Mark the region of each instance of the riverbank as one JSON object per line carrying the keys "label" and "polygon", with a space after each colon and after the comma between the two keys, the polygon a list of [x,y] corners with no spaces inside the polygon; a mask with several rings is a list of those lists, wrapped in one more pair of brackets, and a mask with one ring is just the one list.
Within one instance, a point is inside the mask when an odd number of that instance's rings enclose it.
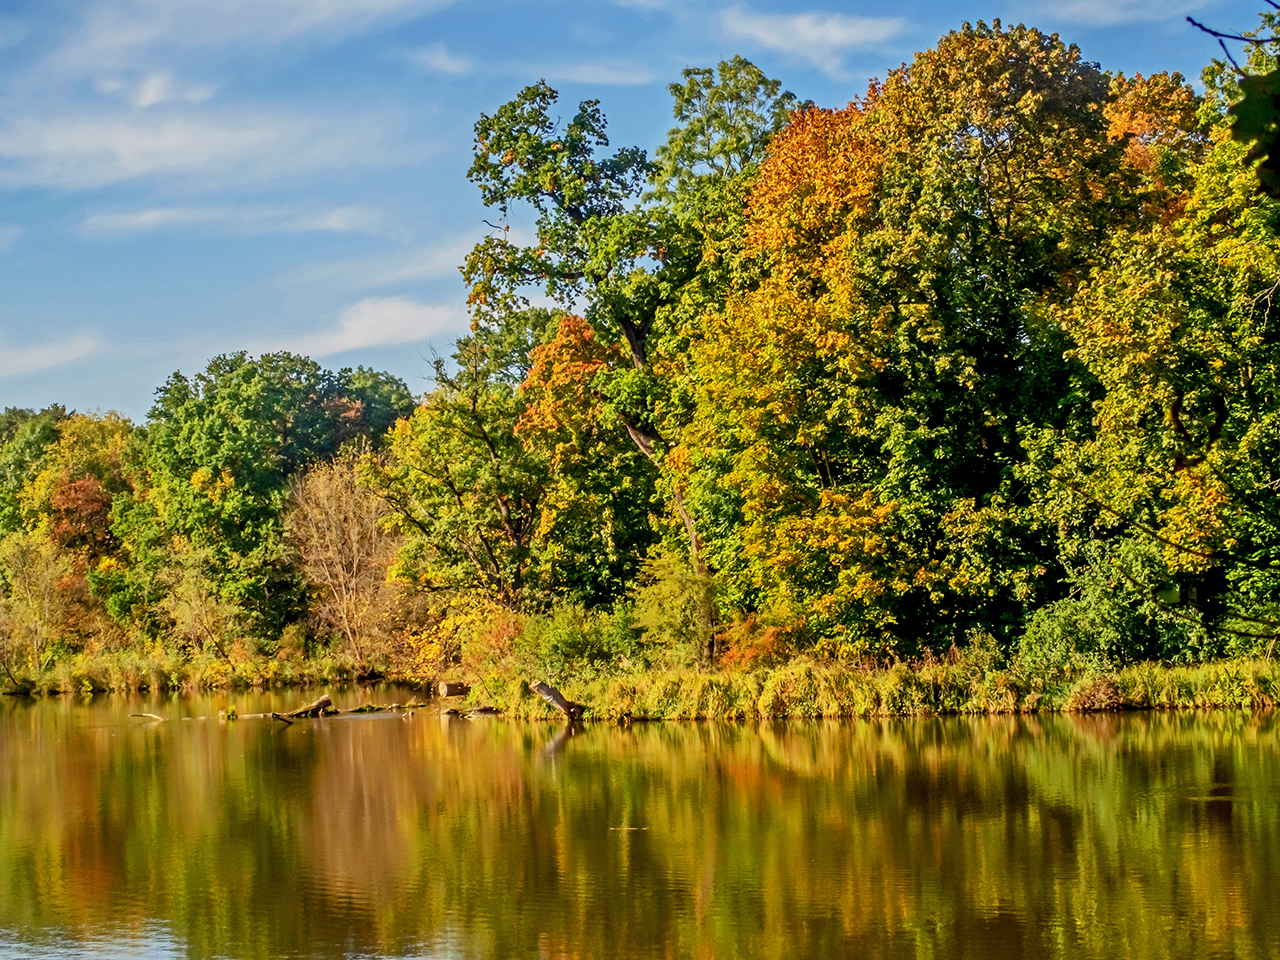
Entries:
{"label": "riverbank", "polygon": [[[1144,663],[1113,668],[1083,667],[1046,677],[1029,675],[1015,667],[993,667],[962,658],[953,662],[901,663],[888,667],[833,665],[804,661],[753,671],[667,671],[562,681],[557,685],[566,697],[587,706],[589,718],[608,721],[773,718],[865,717],[908,715],[1116,711],[1161,708],[1270,708],[1280,701],[1280,662],[1263,659],[1236,659],[1186,667]],[[354,662],[333,656],[300,659],[250,658],[238,663],[206,655],[182,658],[167,654],[113,653],[58,662],[41,673],[4,678],[3,693],[50,695],[241,689],[308,688],[373,679],[428,688],[434,685],[395,671],[366,676]],[[511,719],[557,720],[561,716],[521,679],[492,677],[472,683],[467,698],[442,700],[442,705],[495,707]]]}
{"label": "riverbank", "polygon": [[[1112,670],[1086,670],[1046,682],[1007,668],[979,674],[951,664],[897,665],[887,669],[865,669],[805,663],[746,673],[662,673],[562,685],[564,696],[589,706],[588,716],[607,721],[770,718],[868,717],[906,715],[1116,711],[1161,708],[1271,708],[1280,698],[1280,664],[1262,660],[1233,660],[1187,667],[1139,664]],[[490,699],[509,716],[532,719],[555,718],[556,712],[521,683]]]}
{"label": "riverbank", "polygon": [[148,691],[189,693],[201,690],[231,690],[299,688],[377,680],[412,682],[409,678],[382,671],[370,674],[352,659],[328,654],[305,658],[246,657],[226,658],[211,652],[182,655],[165,651],[141,652],[129,650],[77,655],[51,664],[42,670],[16,669],[0,673],[0,693],[37,696],[68,694],[135,693]]}
{"label": "riverbank", "polygon": [[[1264,660],[1231,660],[1188,667],[1145,663],[1109,670],[1093,668],[1049,678],[1029,677],[1012,668],[978,671],[966,663],[899,664],[883,669],[801,663],[750,672],[669,672],[608,678],[587,682],[566,682],[559,687],[568,699],[587,705],[589,717],[608,721],[776,718],[865,717],[910,715],[1117,711],[1159,708],[1272,708],[1280,698],[1280,663]],[[521,681],[504,686],[473,687],[468,702],[495,706],[514,719],[556,719],[559,715]]]}

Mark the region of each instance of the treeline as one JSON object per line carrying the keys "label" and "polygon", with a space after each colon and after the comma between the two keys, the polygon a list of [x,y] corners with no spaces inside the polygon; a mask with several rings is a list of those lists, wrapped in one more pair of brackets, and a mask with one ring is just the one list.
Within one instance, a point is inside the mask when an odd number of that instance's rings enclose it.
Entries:
{"label": "treeline", "polygon": [[[657,151],[610,147],[598,101],[584,101],[570,117],[544,82],[478,120],[471,178],[501,220],[462,265],[474,320],[417,404],[395,379],[366,370],[330,372],[292,355],[219,357],[197,378],[171,377],[141,427],[116,417],[8,410],[0,437],[0,520],[8,664],[42,664],[100,645],[158,648],[222,659],[338,654],[364,673],[406,663],[418,674],[581,676],[661,668],[772,665],[799,656],[849,663],[938,657],[976,644],[1031,676],[1131,660],[1186,662],[1270,653],[1280,625],[1280,430],[1277,212],[1227,120],[1240,77],[1222,62],[1208,67],[1202,96],[1175,74],[1130,77],[1103,72],[1056,36],[997,23],[954,31],[838,110],[801,102],[742,58],[685,73],[671,88],[677,125]],[[1275,66],[1270,46],[1253,49],[1252,70]]]}

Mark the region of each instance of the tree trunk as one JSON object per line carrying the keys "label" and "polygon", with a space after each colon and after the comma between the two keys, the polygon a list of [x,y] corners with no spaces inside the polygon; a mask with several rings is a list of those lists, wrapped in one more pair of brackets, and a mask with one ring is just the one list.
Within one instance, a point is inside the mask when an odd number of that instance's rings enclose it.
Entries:
{"label": "tree trunk", "polygon": [[569,701],[555,688],[544,682],[540,681],[530,688],[566,716],[569,720],[574,721],[581,719],[586,708],[584,705]]}

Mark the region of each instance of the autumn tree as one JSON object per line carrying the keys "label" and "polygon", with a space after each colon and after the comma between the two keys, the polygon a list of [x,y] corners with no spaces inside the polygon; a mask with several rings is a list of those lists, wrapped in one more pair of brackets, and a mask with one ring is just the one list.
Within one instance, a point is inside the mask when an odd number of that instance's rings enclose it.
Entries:
{"label": "autumn tree", "polygon": [[340,637],[347,653],[363,672],[374,662],[384,663],[389,650],[395,587],[389,580],[389,570],[400,545],[400,538],[383,530],[390,509],[384,500],[357,482],[358,458],[349,455],[315,465],[292,481],[285,523],[286,541],[312,591],[309,618],[321,636]]}
{"label": "autumn tree", "polygon": [[[698,304],[721,295],[733,271],[732,238],[742,221],[745,191],[771,135],[784,122],[796,99],[740,56],[713,69],[686,69],[683,83],[670,85],[678,125],[651,163],[638,147],[607,153],[606,123],[597,101],[584,101],[568,124],[552,118],[558,94],[543,82],[527,88],[514,100],[476,122],[476,157],[469,174],[487,204],[507,218],[514,207],[527,205],[536,211],[536,243],[523,247],[509,242],[505,218],[503,232],[477,245],[463,267],[478,322],[484,324],[525,308],[525,289],[537,286],[568,311],[584,304],[583,318],[599,343],[619,346],[586,387],[606,412],[605,421],[617,426],[662,475],[661,487],[682,527],[695,571],[707,572],[703,538],[678,471],[665,471],[677,423],[688,414],[680,400],[671,398],[672,382],[654,362],[660,352],[673,359],[686,351],[688,321],[699,313]],[[544,377],[539,386],[545,393],[555,386]],[[710,633],[710,611],[706,611],[704,633]]]}
{"label": "autumn tree", "polygon": [[310,465],[336,456],[344,442],[363,437],[377,444],[377,430],[413,405],[406,387],[393,379],[345,370],[332,372],[305,358],[279,352],[255,358],[241,353],[217,357],[193,379],[176,372],[159,390],[146,424],[135,433],[127,451],[127,473],[138,495],[114,503],[112,533],[122,541],[122,565],[98,573],[94,584],[116,616],[145,623],[156,616],[163,596],[161,570],[194,564],[199,576],[211,578],[213,597],[228,610],[238,611],[241,630],[270,641],[286,622],[303,616],[303,596],[297,575],[283,554],[282,521],[290,480]]}
{"label": "autumn tree", "polygon": [[0,420],[0,509],[0,533],[14,532],[23,525],[19,498],[24,485],[43,468],[45,451],[58,437],[61,423],[68,416],[65,408],[59,405],[47,408],[39,412],[18,408],[7,408]]}
{"label": "autumn tree", "polygon": [[[1254,164],[1220,118],[1199,161],[1190,165],[1191,184],[1176,220],[1154,222],[1116,236],[1061,319],[1076,344],[1073,353],[1097,375],[1104,392],[1096,404],[1094,435],[1058,444],[1052,464],[1057,513],[1091,521],[1065,547],[1086,558],[1077,577],[1084,583],[1104,572],[1131,605],[1144,607],[1146,621],[1163,623],[1162,629],[1130,628],[1129,656],[1182,659],[1267,648],[1280,630],[1280,517],[1274,506],[1280,402],[1272,293],[1280,274],[1280,206],[1257,192]],[[1065,601],[1041,618],[1074,618],[1081,614]]]}
{"label": "autumn tree", "polygon": [[27,525],[42,532],[57,545],[74,552],[82,569],[92,568],[100,559],[115,552],[119,543],[110,529],[112,505],[116,497],[129,495],[131,489],[124,475],[123,455],[134,428],[129,419],[113,411],[105,414],[74,414],[62,421],[58,439],[46,448],[41,470],[27,481],[19,495],[20,512]]}
{"label": "autumn tree", "polygon": [[1050,316],[1052,304],[1068,300],[1115,225],[1131,215],[1123,140],[1108,136],[1108,78],[1055,36],[999,24],[966,26],[891,74],[845,111],[800,115],[776,138],[754,193],[749,243],[773,257],[760,287],[731,299],[696,352],[703,382],[696,436],[732,457],[731,480],[743,494],[743,572],[763,609],[844,655],[947,646],[978,626],[1009,639],[1019,631],[1028,605],[1056,583],[1053,535],[1034,514],[1031,492],[1019,475],[1025,430],[1042,425],[1067,431],[1087,421],[1096,381],[1081,365],[1063,356],[1071,342]]}

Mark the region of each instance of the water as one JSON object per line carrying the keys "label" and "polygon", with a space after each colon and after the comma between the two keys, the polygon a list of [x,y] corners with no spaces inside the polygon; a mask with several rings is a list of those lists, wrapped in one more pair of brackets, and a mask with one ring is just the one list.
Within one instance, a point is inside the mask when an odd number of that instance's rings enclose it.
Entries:
{"label": "water", "polygon": [[[590,725],[572,737],[557,726],[443,718],[428,711],[301,722],[130,719],[129,712],[205,717],[234,702],[241,713],[298,705],[307,695],[170,700],[0,702],[0,957],[63,958],[309,957],[540,958],[1208,958],[1280,956],[1280,743],[1276,718],[1231,713],[746,724]],[[405,691],[384,691],[376,700],[410,699]],[[334,698],[354,706],[358,692]]]}

